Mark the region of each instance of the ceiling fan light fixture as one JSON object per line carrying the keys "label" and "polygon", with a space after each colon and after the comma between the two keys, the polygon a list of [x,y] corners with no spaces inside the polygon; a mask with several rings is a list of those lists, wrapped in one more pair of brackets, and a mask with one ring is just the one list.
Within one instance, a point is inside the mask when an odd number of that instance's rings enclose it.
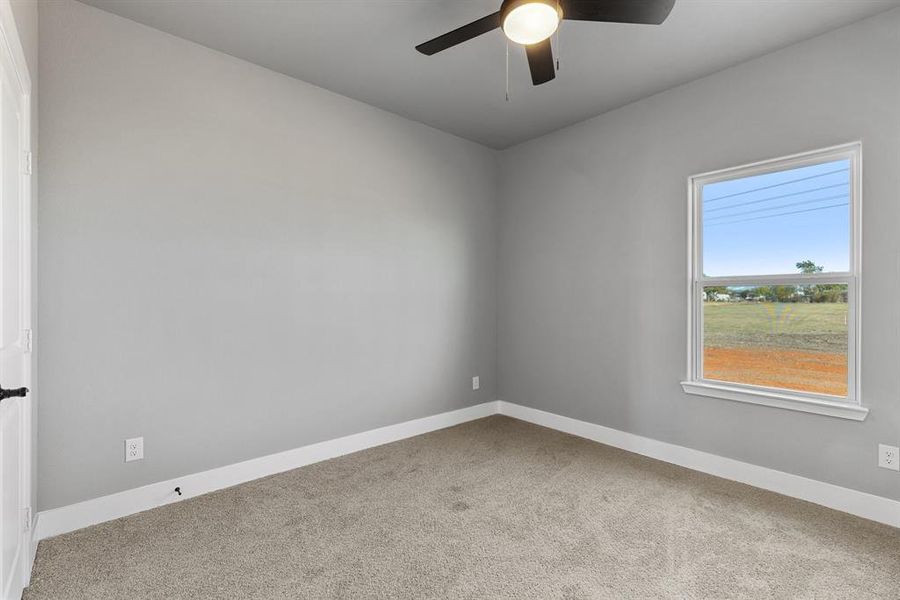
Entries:
{"label": "ceiling fan light fixture", "polygon": [[[523,45],[533,85],[538,86],[554,79],[558,63],[554,64],[554,49],[550,39],[557,31],[562,19],[580,21],[610,23],[661,24],[666,20],[676,0],[502,0],[499,10],[416,46],[416,50],[425,55],[430,56],[471,40],[500,28],[509,40]],[[507,68],[509,58],[507,41]]]}
{"label": "ceiling fan light fixture", "polygon": [[550,37],[556,30],[562,17],[562,11],[557,0],[514,0],[510,2],[504,2],[502,28],[506,36],[513,42],[525,45],[536,44]]}

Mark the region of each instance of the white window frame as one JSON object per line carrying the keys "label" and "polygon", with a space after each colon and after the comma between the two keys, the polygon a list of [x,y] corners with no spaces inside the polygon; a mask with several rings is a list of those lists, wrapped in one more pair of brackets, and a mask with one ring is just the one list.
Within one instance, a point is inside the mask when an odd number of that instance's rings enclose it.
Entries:
{"label": "white window frame", "polygon": [[[862,142],[846,144],[692,176],[688,178],[689,234],[688,278],[688,351],[687,378],[681,384],[685,393],[862,421],[869,411],[861,405],[859,373],[860,354],[861,223],[862,195]],[[777,172],[837,160],[849,160],[851,165],[850,190],[850,271],[836,273],[788,274],[718,277],[704,277],[702,269],[702,186],[718,182]],[[847,284],[848,291],[848,397],[837,401],[834,396],[777,388],[703,379],[703,312],[702,293],[705,286],[771,285],[807,285],[815,283],[828,284]]]}

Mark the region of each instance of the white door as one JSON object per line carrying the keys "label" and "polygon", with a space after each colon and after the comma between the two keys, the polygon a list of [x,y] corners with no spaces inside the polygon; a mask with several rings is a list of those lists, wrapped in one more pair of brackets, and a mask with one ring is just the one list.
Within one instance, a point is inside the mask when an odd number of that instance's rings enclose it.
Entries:
{"label": "white door", "polygon": [[0,593],[3,599],[19,598],[27,577],[26,570],[30,562],[30,448],[31,406],[24,390],[31,385],[30,280],[30,156],[27,152],[29,133],[28,94],[9,50],[10,35],[8,22],[4,18],[0,23],[0,40],[7,42],[0,50],[0,388],[0,527]]}

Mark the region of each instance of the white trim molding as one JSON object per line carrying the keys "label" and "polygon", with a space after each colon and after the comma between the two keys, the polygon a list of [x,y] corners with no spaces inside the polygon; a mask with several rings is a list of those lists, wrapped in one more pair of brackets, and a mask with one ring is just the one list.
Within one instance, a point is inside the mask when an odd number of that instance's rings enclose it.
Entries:
{"label": "white trim molding", "polygon": [[[313,444],[282,452],[206,471],[155,483],[62,507],[39,512],[35,529],[35,539],[40,540],[182,500],[240,484],[252,480],[330,459],[492,415],[498,412],[497,402],[493,401]],[[181,497],[173,491],[176,486],[181,487]]]}
{"label": "white trim molding", "polygon": [[26,348],[26,356],[22,384],[30,390],[30,395],[20,401],[21,418],[20,445],[22,484],[20,492],[18,521],[24,517],[25,527],[21,529],[21,540],[7,585],[7,589],[0,591],[5,597],[18,598],[30,580],[32,561],[36,548],[33,539],[32,501],[36,487],[36,474],[32,466],[35,439],[33,421],[36,399],[36,382],[33,377],[36,355],[32,351],[31,341],[33,297],[33,236],[36,235],[32,218],[32,182],[34,175],[32,164],[32,81],[12,6],[11,0],[0,0],[0,53],[3,72],[8,75],[12,93],[18,96],[21,103],[20,138],[19,175],[21,200],[20,208],[23,218],[20,243],[22,267],[21,291],[23,336],[20,340]]}
{"label": "white trim molding", "polygon": [[[656,440],[606,427],[503,401],[494,401],[318,443],[85,501],[39,513],[34,533],[35,547],[40,540],[239,484],[259,478],[496,414],[501,414],[698,471],[761,488],[896,527],[900,527],[900,502],[894,500]],[[181,487],[183,495],[178,497],[173,491],[176,486]]]}
{"label": "white trim molding", "polygon": [[750,388],[745,388],[727,384],[718,385],[705,381],[682,381],[681,385],[685,393],[696,395],[755,404],[859,421],[863,421],[868,414],[869,409],[854,403],[844,402],[821,399]]}
{"label": "white trim molding", "polygon": [[701,472],[782,494],[895,527],[900,527],[900,501],[895,500],[843,487],[669,443],[656,440],[591,423],[507,402],[499,401],[499,413],[511,417]]}

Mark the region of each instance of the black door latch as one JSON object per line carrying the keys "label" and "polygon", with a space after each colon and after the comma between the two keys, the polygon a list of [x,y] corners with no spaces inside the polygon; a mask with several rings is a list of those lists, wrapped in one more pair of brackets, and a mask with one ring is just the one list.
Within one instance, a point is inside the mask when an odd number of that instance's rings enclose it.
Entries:
{"label": "black door latch", "polygon": [[0,386],[0,401],[7,398],[14,397],[25,397],[29,391],[27,387],[23,387],[12,389],[4,389]]}

